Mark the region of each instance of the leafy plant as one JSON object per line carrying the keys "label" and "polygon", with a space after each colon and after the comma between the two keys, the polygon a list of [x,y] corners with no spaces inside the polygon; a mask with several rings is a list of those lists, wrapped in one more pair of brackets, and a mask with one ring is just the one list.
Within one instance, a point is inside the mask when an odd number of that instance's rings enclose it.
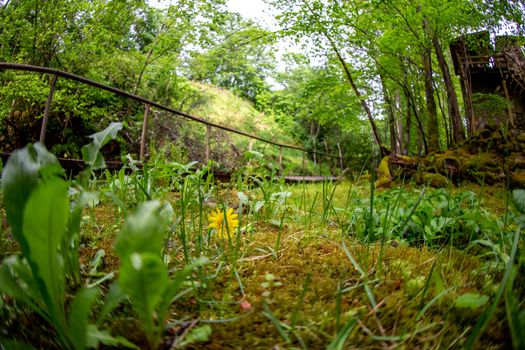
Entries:
{"label": "leafy plant", "polygon": [[157,201],[148,201],[140,204],[136,211],[128,216],[119,234],[115,245],[115,249],[121,260],[119,283],[123,293],[127,294],[142,323],[150,349],[156,349],[160,341],[163,324],[170,306],[176,297],[183,282],[195,267],[202,265],[207,260],[202,258],[176,272],[174,278],[170,280],[168,270],[164,264],[160,254],[163,240],[170,218],[163,216],[163,212],[172,213],[171,206]]}
{"label": "leafy plant", "polygon": [[100,341],[124,345],[130,345],[126,340],[114,338],[98,329],[95,325],[89,324],[91,309],[99,294],[97,288],[82,288],[77,291],[68,307],[66,288],[67,271],[66,264],[77,253],[63,242],[72,236],[72,223],[68,190],[70,184],[61,178],[63,171],[56,158],[39,143],[14,152],[6,165],[2,174],[2,185],[7,216],[13,235],[20,245],[23,258],[12,256],[4,260],[3,264],[0,268],[0,290],[27,305],[45,319],[56,330],[59,342],[65,349],[83,349],[90,346],[96,347]]}

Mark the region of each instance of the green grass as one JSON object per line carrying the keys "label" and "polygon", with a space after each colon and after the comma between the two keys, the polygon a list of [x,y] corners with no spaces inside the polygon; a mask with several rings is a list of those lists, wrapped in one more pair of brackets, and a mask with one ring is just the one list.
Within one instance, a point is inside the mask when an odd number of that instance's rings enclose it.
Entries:
{"label": "green grass", "polygon": [[[410,184],[400,184],[389,190],[377,190],[367,181],[287,185],[273,175],[264,180],[256,176],[257,167],[241,169],[231,183],[216,183],[205,168],[198,170],[182,165],[156,164],[138,172],[107,173],[100,178],[91,177],[85,188],[70,182],[77,190],[97,194],[98,200],[82,212],[80,224],[79,257],[81,285],[97,289],[101,295],[91,309],[89,323],[99,319],[97,326],[115,337],[124,337],[141,348],[176,345],[182,348],[208,349],[271,348],[343,349],[352,345],[362,349],[383,347],[437,349],[470,346],[497,349],[512,346],[510,319],[515,333],[520,326],[519,316],[505,308],[504,302],[513,303],[513,311],[523,309],[523,245],[516,237],[522,218],[512,203],[508,206],[502,189],[474,186],[450,189],[422,189]],[[15,296],[4,291],[0,311],[0,320],[5,331],[0,337],[51,349],[60,347],[52,324],[45,322]],[[158,288],[167,288],[167,283],[175,283],[172,296],[145,309],[136,291],[141,286],[139,266],[120,261],[137,255],[151,263],[151,272],[163,276]],[[224,210],[231,207],[239,212],[239,225],[230,239],[220,239],[214,230],[208,230],[208,215],[212,209]],[[19,247],[4,224],[0,241],[4,256],[19,253]],[[129,234],[154,244],[155,249],[126,240]],[[146,211],[136,208],[150,199],[162,202]],[[67,299],[75,294],[78,287],[66,285]],[[116,289],[116,281],[126,287],[124,295]],[[125,242],[115,251],[116,240]],[[156,293],[145,285],[144,293]]]}

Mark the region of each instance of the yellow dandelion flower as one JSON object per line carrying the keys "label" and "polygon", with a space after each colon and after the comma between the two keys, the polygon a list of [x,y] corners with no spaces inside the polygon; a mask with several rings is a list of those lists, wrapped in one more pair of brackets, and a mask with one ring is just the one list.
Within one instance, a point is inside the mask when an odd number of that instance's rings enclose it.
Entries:
{"label": "yellow dandelion flower", "polygon": [[235,230],[238,226],[239,222],[237,218],[238,214],[234,213],[232,208],[230,208],[226,211],[226,215],[224,215],[224,211],[220,209],[214,210],[208,215],[209,224],[208,228],[216,230],[219,238],[233,238]]}

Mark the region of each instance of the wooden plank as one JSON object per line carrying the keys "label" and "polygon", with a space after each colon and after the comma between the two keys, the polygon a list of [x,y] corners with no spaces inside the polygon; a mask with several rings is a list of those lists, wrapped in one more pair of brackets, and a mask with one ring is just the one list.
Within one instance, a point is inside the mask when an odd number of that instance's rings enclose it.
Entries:
{"label": "wooden plank", "polygon": [[58,75],[54,75],[52,81],[50,85],[50,89],[46,103],[45,107],[44,116],[42,122],[41,130],[39,140],[40,143],[45,144],[45,137],[49,116],[50,112],[50,108],[55,90],[56,83],[58,78]]}
{"label": "wooden plank", "polygon": [[285,183],[286,182],[290,183],[309,182],[315,182],[332,181],[336,181],[340,180],[340,177],[328,176],[284,176]]}
{"label": "wooden plank", "polygon": [[145,152],[145,147],[147,135],[147,129],[148,119],[150,108],[149,104],[145,104],[145,110],[144,115],[142,132],[141,136],[140,151],[139,160],[142,161],[144,160]]}

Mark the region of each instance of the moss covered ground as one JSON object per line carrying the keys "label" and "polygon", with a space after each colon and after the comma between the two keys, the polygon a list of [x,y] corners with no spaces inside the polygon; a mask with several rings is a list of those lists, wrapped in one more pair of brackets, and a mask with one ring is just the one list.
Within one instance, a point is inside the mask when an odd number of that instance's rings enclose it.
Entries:
{"label": "moss covered ground", "polygon": [[[210,325],[212,331],[207,340],[186,345],[193,349],[288,349],[295,348],[324,349],[345,332],[345,325],[352,326],[345,336],[345,348],[373,349],[378,348],[433,349],[462,347],[486,307],[459,307],[456,301],[462,294],[493,295],[502,274],[496,269],[488,277],[483,267],[487,260],[474,251],[440,243],[414,244],[400,236],[388,236],[368,242],[349,221],[348,212],[366,210],[370,199],[369,186],[345,183],[339,186],[301,185],[286,188],[291,194],[288,203],[267,213],[256,213],[248,207],[243,208],[245,217],[237,240],[231,242],[219,239],[209,232],[202,232],[206,240],[202,253],[210,258],[210,262],[201,270],[193,288],[173,304],[165,329],[165,346],[176,345],[180,336],[189,334],[196,326]],[[123,218],[115,204],[104,203],[84,212],[81,252],[81,266],[86,278],[92,281],[108,273],[118,271],[119,261],[113,251],[113,245]],[[499,308],[477,345],[485,349],[507,348],[510,341],[504,318],[504,308]],[[478,196],[480,206],[497,217],[505,213],[506,205],[502,189],[471,186],[467,189],[453,189],[450,195],[460,195],[468,190]],[[139,344],[143,336],[135,322],[126,322],[133,313],[127,306],[116,311],[111,325],[113,333],[124,335]],[[177,236],[166,242],[170,264],[175,268],[181,264],[183,254]],[[211,205],[228,198],[228,205],[239,208],[237,191],[225,189],[217,192]],[[382,197],[396,198],[391,189],[375,193],[379,216]],[[91,273],[96,255],[102,249],[104,253],[96,274]],[[168,192],[163,198],[176,207],[180,195]],[[407,193],[418,192],[420,188],[407,186],[403,191]],[[190,241],[190,251],[197,249],[194,236]],[[259,191],[253,190],[253,198],[263,198]]]}
{"label": "moss covered ground", "polygon": [[[209,262],[194,273],[172,305],[164,329],[162,348],[217,349],[377,349],[435,349],[462,348],[496,293],[504,270],[477,240],[495,240],[517,226],[509,217],[515,217],[505,188],[473,185],[461,188],[425,189],[410,183],[372,192],[369,181],[302,185],[289,186],[276,182],[262,186],[232,184],[213,186],[199,206],[194,209],[179,191],[167,191],[159,194],[159,199],[169,202],[175,210],[173,226],[164,241],[163,259],[173,271],[184,266],[185,254],[208,257]],[[105,294],[111,282],[117,279],[120,262],[114,251],[114,244],[125,217],[120,207],[101,194],[101,203],[83,212],[80,255],[83,284],[97,284]],[[4,298],[2,317],[3,330],[37,347],[56,348],[49,336],[53,331],[33,314],[8,298]],[[122,335],[141,347],[145,347],[144,334],[129,303],[125,302],[115,310],[105,325],[113,335]],[[476,343],[475,348],[502,349],[512,346],[503,305],[501,301]],[[239,215],[240,226],[231,240],[219,239],[213,231],[207,229],[207,216],[211,208],[233,207]],[[1,241],[3,257],[16,252],[18,248],[4,222]],[[208,325],[212,332],[199,338],[191,332]],[[185,224],[184,245],[180,233],[181,219]],[[186,209],[184,218],[178,214],[182,206]]]}

